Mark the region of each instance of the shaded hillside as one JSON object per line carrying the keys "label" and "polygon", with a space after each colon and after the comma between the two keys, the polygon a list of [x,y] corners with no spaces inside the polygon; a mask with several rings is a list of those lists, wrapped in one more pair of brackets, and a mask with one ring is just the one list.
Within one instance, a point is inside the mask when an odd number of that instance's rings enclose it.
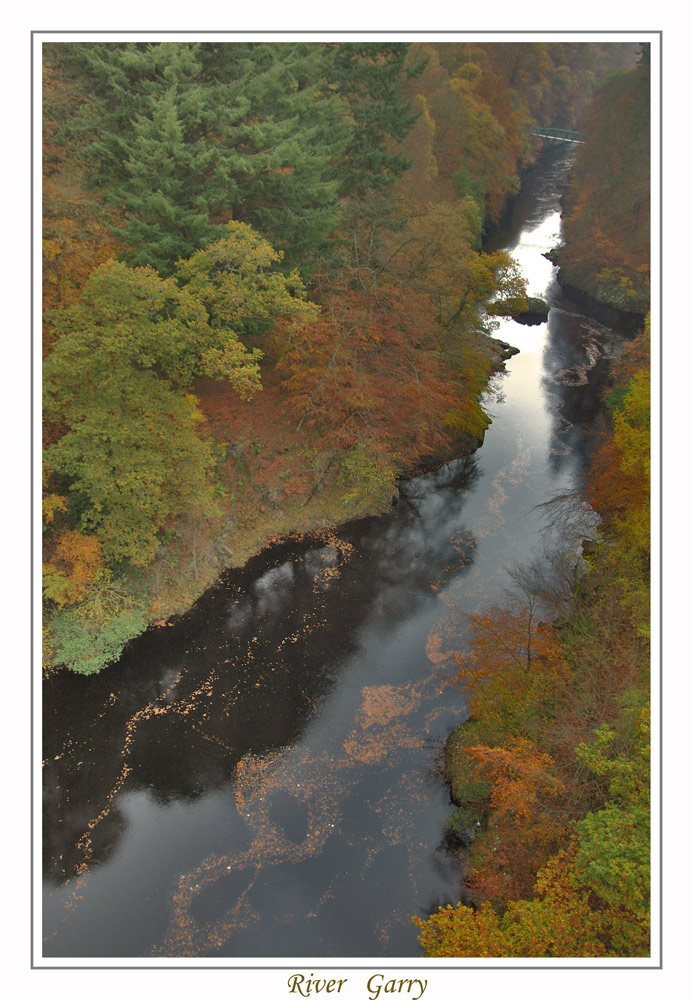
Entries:
{"label": "shaded hillside", "polygon": [[644,315],[649,309],[650,245],[650,65],[644,53],[635,68],[613,75],[599,92],[584,127],[589,139],[578,150],[565,202],[564,221],[564,246],[556,256],[561,269],[561,282],[588,295],[599,303],[624,311]]}

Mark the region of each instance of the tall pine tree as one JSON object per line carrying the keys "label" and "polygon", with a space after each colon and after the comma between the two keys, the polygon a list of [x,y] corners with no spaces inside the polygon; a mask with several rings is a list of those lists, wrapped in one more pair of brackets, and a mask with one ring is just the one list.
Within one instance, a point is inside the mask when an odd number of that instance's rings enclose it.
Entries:
{"label": "tall pine tree", "polygon": [[250,223],[283,250],[289,267],[319,250],[338,217],[337,183],[330,170],[346,141],[347,132],[338,100],[325,86],[325,53],[323,45],[238,43],[219,45],[161,43],[152,45],[103,43],[62,45],[60,56],[82,68],[90,82],[92,95],[69,130],[95,137],[84,149],[93,184],[99,186],[109,203],[123,211],[125,219],[124,237],[133,263],[154,265],[164,275],[170,274],[177,259],[223,235],[223,224],[233,218]]}
{"label": "tall pine tree", "polygon": [[412,112],[410,103],[403,97],[403,84],[407,77],[415,76],[423,70],[424,61],[406,66],[408,45],[404,43],[332,43],[329,81],[342,98],[349,127],[349,138],[337,169],[342,194],[362,196],[370,191],[385,192],[408,168],[411,162],[391,147],[404,140],[418,117],[418,112]]}

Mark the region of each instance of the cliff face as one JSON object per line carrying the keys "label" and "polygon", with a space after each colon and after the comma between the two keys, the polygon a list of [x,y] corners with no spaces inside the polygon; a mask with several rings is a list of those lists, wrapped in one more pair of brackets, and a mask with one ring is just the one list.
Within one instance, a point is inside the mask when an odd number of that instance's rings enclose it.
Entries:
{"label": "cliff face", "polygon": [[568,189],[564,198],[564,245],[556,254],[561,284],[587,296],[601,304],[623,312],[644,315],[649,309],[650,247],[650,63],[645,54],[633,69],[614,74],[598,93],[585,126],[588,139],[578,150]]}

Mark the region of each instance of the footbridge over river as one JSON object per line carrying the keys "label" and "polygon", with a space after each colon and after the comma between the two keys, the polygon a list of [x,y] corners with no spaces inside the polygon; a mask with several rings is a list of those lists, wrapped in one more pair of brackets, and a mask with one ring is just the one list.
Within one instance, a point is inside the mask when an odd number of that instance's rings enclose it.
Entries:
{"label": "footbridge over river", "polygon": [[535,125],[528,128],[529,134],[539,137],[556,141],[581,144],[585,142],[587,136],[577,131],[546,127]]}

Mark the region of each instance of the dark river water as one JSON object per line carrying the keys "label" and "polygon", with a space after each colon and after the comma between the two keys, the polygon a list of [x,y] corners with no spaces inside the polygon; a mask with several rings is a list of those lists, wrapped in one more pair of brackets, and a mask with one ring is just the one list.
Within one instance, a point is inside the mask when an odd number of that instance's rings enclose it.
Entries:
{"label": "dark river water", "polygon": [[464,696],[448,683],[452,653],[465,647],[465,614],[500,596],[509,583],[507,567],[537,558],[548,539],[547,521],[536,505],[575,486],[581,477],[609,357],[617,348],[617,335],[564,303],[544,252],[559,241],[558,192],[568,169],[567,153],[555,153],[530,177],[502,242],[520,263],[532,294],[545,296],[552,306],[547,323],[528,327],[503,319],[497,336],[521,348],[492,386],[485,403],[494,420],[478,453],[403,484],[400,502],[389,514],[269,548],[238,571],[230,571],[182,618],[133,642],[120,662],[97,676],[58,675],[44,687],[44,956],[49,957],[415,957],[421,954],[411,917],[460,898],[459,867],[441,845],[441,830],[451,802],[439,770],[443,740],[465,716]]}

